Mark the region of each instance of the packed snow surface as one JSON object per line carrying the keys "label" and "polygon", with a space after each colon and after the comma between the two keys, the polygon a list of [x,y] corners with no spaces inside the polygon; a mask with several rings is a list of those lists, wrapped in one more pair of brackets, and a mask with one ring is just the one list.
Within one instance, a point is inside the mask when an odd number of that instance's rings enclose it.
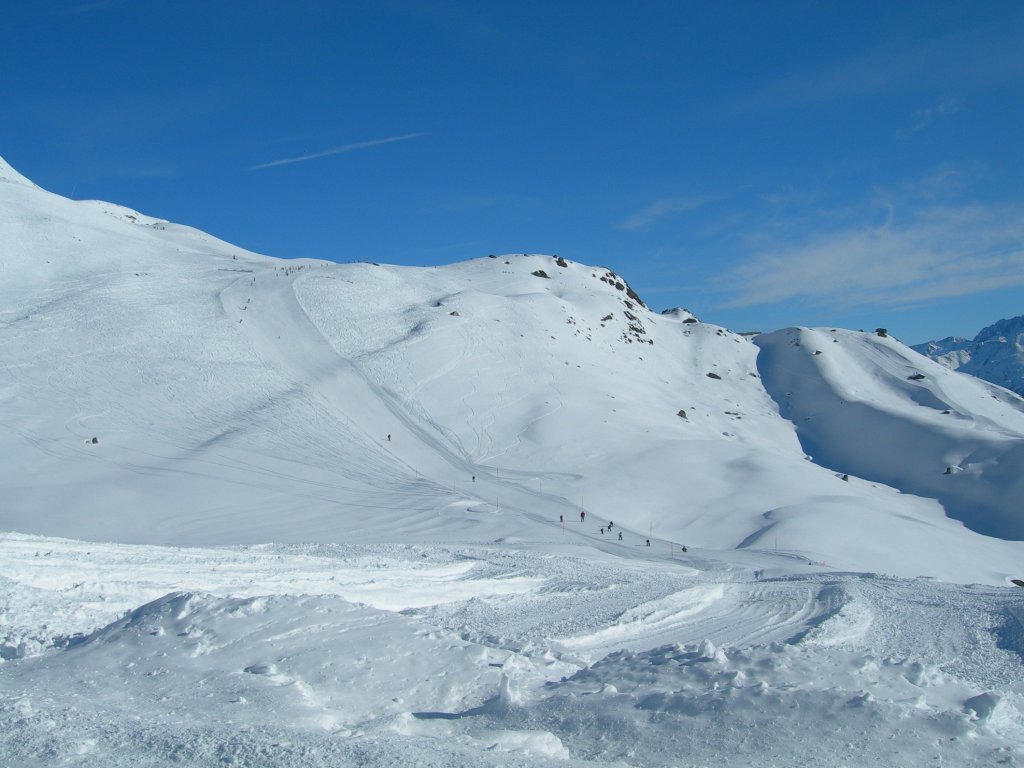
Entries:
{"label": "packed snow surface", "polygon": [[1024,592],[1010,580],[1024,577],[1024,404],[1012,393],[942,367],[887,337],[829,329],[788,329],[749,340],[678,309],[657,316],[611,271],[547,256],[508,254],[430,269],[278,260],[246,252],[192,229],[108,203],[66,200],[40,189],[0,160],[0,749],[0,765],[638,765],[1012,765],[1024,762]]}

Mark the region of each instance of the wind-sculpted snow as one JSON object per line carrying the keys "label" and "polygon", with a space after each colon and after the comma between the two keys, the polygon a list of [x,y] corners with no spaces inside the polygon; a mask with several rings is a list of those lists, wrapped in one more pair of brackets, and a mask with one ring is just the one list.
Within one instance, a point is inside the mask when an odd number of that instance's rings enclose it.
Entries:
{"label": "wind-sculpted snow", "polygon": [[[782,577],[782,559],[764,555],[730,563],[719,560],[662,561],[641,572],[634,563],[487,549],[390,546],[260,547],[183,550],[10,536],[0,543],[7,578],[0,586],[7,626],[52,625],[50,639],[0,667],[0,752],[13,764],[111,765],[241,764],[322,766],[399,759],[426,765],[843,765],[1013,764],[1024,757],[1024,689],[1021,647],[1007,645],[1007,621],[1024,612],[1020,591],[822,572]],[[32,601],[17,600],[29,588]]]}
{"label": "wind-sculpted snow", "polygon": [[815,461],[836,471],[887,484],[906,492],[937,499],[949,515],[979,533],[1010,539],[1024,539],[1024,514],[1019,503],[1024,491],[1024,402],[1016,395],[973,378],[954,373],[918,355],[891,338],[841,331],[791,329],[757,337],[762,351],[757,363],[766,387],[780,404],[781,414],[793,422],[805,450]]}

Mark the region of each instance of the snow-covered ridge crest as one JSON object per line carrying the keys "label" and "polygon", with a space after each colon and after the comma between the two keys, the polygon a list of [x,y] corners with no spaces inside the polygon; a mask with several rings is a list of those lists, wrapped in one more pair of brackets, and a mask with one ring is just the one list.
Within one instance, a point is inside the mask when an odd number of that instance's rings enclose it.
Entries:
{"label": "snow-covered ridge crest", "polygon": [[7,183],[18,184],[38,189],[38,186],[17,171],[0,155],[0,183]]}
{"label": "snow-covered ridge crest", "polygon": [[159,228],[169,223],[167,220],[146,215],[127,207],[103,201],[93,200],[82,200],[77,203],[82,206],[93,207],[102,212],[117,219],[128,223]]}

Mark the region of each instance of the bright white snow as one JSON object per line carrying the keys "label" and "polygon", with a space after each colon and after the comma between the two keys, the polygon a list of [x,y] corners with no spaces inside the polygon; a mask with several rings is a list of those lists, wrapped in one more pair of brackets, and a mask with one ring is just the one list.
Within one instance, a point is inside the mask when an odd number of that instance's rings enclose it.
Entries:
{"label": "bright white snow", "polygon": [[251,254],[193,230],[107,203],[69,201],[41,190],[0,160],[0,532],[0,763],[15,765],[330,765],[404,763],[422,765],[1013,765],[1024,761],[1024,592],[1009,580],[1023,577],[1024,405],[1010,393],[934,364],[891,339],[839,330],[788,329],[751,340],[701,322],[683,310],[655,316],[608,270],[541,256],[509,255],[428,269],[281,261]]}

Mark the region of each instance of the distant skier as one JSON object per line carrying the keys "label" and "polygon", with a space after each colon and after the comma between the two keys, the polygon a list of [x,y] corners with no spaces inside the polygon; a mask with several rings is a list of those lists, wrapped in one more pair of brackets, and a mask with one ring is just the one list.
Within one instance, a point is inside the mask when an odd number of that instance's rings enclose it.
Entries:
{"label": "distant skier", "polygon": [[650,539],[646,539],[646,546],[649,547],[650,547]]}
{"label": "distant skier", "polygon": [[560,524],[564,524],[564,515],[560,514]]}
{"label": "distant skier", "polygon": [[387,437],[387,441],[390,442],[391,440],[391,434],[388,434]]}
{"label": "distant skier", "polygon": [[585,520],[585,511],[581,511],[580,514],[580,520],[582,524]]}
{"label": "distant skier", "polygon": [[604,535],[605,529],[604,527],[601,527],[600,530],[601,535]]}
{"label": "distant skier", "polygon": [[612,529],[614,524],[613,521],[609,521],[608,526],[609,531]]}
{"label": "distant skier", "polygon": [[623,535],[621,531],[619,531],[618,534],[618,540],[621,541],[623,540]]}
{"label": "distant skier", "polygon": [[475,484],[475,475],[473,475],[471,479],[473,483],[474,482]]}

